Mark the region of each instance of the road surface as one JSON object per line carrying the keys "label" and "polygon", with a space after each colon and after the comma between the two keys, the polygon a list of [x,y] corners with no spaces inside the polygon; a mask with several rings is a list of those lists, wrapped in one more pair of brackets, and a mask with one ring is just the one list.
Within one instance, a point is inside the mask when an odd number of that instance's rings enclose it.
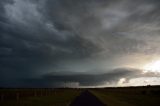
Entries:
{"label": "road surface", "polygon": [[103,103],[95,96],[90,92],[87,90],[83,92],[76,98],[75,99],[70,105],[71,106],[108,106]]}

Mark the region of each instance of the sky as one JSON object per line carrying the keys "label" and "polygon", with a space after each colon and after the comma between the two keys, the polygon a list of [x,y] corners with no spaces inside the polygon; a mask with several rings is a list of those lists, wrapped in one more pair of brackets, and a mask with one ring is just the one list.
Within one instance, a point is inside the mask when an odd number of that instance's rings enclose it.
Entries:
{"label": "sky", "polygon": [[0,0],[0,87],[97,87],[120,86],[132,86],[155,85],[160,85],[160,27],[160,0]]}

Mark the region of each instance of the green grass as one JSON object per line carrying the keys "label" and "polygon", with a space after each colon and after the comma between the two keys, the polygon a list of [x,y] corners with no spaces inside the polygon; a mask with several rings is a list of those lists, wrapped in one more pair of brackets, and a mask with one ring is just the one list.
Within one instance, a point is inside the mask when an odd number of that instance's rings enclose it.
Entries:
{"label": "green grass", "polygon": [[135,92],[131,91],[127,91],[127,89],[123,89],[125,90],[122,92],[116,91],[116,90],[111,92],[106,90],[100,89],[102,90],[92,90],[91,92],[95,95],[103,102],[109,106],[159,106],[160,104],[160,95],[147,94],[143,94],[142,95],[141,90],[136,90]]}
{"label": "green grass", "polygon": [[67,89],[69,90],[60,90],[56,91],[56,93],[50,96],[36,97],[31,97],[23,99],[21,99],[17,101],[16,100],[10,101],[0,102],[0,106],[69,106],[69,105],[73,100],[75,97],[79,95],[81,91],[79,90],[71,90]]}
{"label": "green grass", "polygon": [[[97,97],[104,103],[108,106],[160,106],[160,86],[156,87],[155,87],[149,86],[151,87],[137,87],[131,88],[133,87],[123,88],[106,88],[92,89],[88,89],[91,92]],[[9,94],[9,96],[11,96],[15,97],[15,96],[11,94],[16,94],[17,92],[23,94],[31,94],[34,92],[36,92],[38,94],[34,96],[30,97],[25,97],[21,98],[18,100],[12,98],[11,100],[8,99],[0,102],[0,106],[69,106],[72,101],[83,91],[87,89],[48,89],[49,90],[45,89],[0,89],[0,94]],[[46,95],[45,97],[45,92],[49,91],[50,93],[47,97]],[[43,97],[41,94],[41,93],[44,93]],[[39,95],[40,93],[40,96],[37,96]]]}
{"label": "green grass", "polygon": [[119,100],[116,96],[112,94],[108,94],[104,92],[94,91],[90,91],[104,103],[108,106],[134,106],[130,104],[125,101],[121,100]]}

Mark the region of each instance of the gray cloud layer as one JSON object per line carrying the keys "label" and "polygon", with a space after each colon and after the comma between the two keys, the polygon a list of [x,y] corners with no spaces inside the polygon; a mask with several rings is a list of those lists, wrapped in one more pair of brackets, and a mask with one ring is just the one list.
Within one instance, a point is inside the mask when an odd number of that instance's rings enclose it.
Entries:
{"label": "gray cloud layer", "polygon": [[[160,2],[157,0],[121,0],[123,1],[115,0],[81,0],[79,1],[71,0],[3,0],[0,3],[0,85],[5,86],[13,85],[20,86],[29,86],[36,85],[30,82],[35,82],[42,86],[59,86],[57,82],[77,82],[81,85],[98,85],[104,82],[109,82],[113,80],[128,76],[128,71],[116,73],[115,72],[103,75],[98,70],[101,70],[98,62],[102,59],[103,61],[106,60],[106,64],[111,64],[109,68],[114,65],[115,58],[135,54],[158,54],[160,50],[158,46],[160,38],[159,35],[159,21],[160,17],[159,8]],[[77,72],[83,71],[85,75],[63,75],[64,73]],[[45,75],[52,72],[57,72],[62,73],[58,76],[54,75]],[[20,79],[26,79],[29,84],[24,85],[23,80],[21,83]],[[100,73],[97,75],[90,75],[93,70],[97,70],[96,73]],[[97,63],[92,64],[92,61],[97,61]],[[106,68],[106,72],[111,71]]]}

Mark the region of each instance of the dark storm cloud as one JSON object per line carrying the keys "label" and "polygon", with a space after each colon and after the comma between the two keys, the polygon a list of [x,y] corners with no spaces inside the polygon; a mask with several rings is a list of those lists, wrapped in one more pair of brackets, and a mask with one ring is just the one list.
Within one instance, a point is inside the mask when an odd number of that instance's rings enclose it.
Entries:
{"label": "dark storm cloud", "polygon": [[[76,72],[74,73],[68,74],[68,75],[64,73],[65,74],[59,73],[52,73],[44,75],[38,78],[23,79],[20,81],[17,82],[20,83],[14,86],[24,87],[30,86],[35,87],[60,87],[58,86],[64,87],[69,85],[69,83],[78,83],[78,88],[79,87],[86,86],[93,86],[102,85],[108,83],[114,83],[118,82],[119,79],[127,76],[131,76],[130,77],[137,74],[138,73],[140,73],[139,70],[134,69],[115,69],[117,70],[113,70],[110,72],[102,74],[95,74],[77,73]],[[6,85],[8,86],[12,86],[14,85]],[[73,85],[73,87],[77,87],[77,86]],[[134,71],[136,70],[136,72]],[[60,85],[57,85],[58,84]]]}
{"label": "dark storm cloud", "polygon": [[[12,83],[13,80],[19,79],[23,77],[36,77],[36,70],[37,66],[38,68],[42,66],[49,65],[51,61],[53,63],[52,64],[62,60],[69,59],[75,59],[84,58],[89,56],[94,52],[96,51],[96,47],[93,43],[77,34],[67,31],[68,30],[60,31],[55,28],[54,27],[53,23],[48,20],[47,21],[45,17],[42,17],[38,10],[38,5],[39,1],[36,1],[32,3],[31,1],[23,1],[15,0],[12,2],[1,2],[1,8],[4,8],[0,15],[3,15],[3,20],[1,17],[0,34],[0,57],[1,79],[1,83]],[[29,16],[25,17],[25,15],[26,14]],[[35,13],[35,16],[31,16],[34,15]],[[37,18],[40,17],[42,18]],[[37,72],[40,73],[42,72]]]}
{"label": "dark storm cloud", "polygon": [[[157,42],[159,41],[149,42],[152,37],[148,34],[154,32],[158,41],[159,37],[157,36],[159,33],[158,29],[156,29],[159,25],[159,6],[160,4],[158,0],[137,0],[133,2],[132,0],[124,0],[120,1],[116,0],[82,0],[78,1],[72,0],[1,0],[0,3],[0,84],[4,85],[15,85],[19,86],[24,84],[22,79],[30,79],[32,80],[26,80],[28,86],[37,85],[28,83],[34,82],[39,84],[42,86],[58,86],[58,82],[64,82],[64,80],[70,82],[77,82],[81,85],[85,86],[90,85],[98,85],[104,82],[109,82],[113,80],[119,80],[122,76],[127,77],[129,71],[121,72],[123,71],[96,75],[91,75],[88,70],[82,75],[62,75],[69,70],[75,71],[75,61],[79,61],[79,67],[84,63],[83,60],[91,60],[96,58],[111,59],[109,60],[113,65],[112,60],[116,55],[121,56],[137,53],[143,54],[147,52],[151,53],[160,51],[153,43]],[[53,73],[58,70],[57,67],[64,67],[61,65],[68,65],[69,61],[72,67],[68,69],[59,70],[60,75],[45,75],[48,71],[47,67],[52,67]],[[76,70],[83,70],[83,67]],[[92,70],[92,65],[89,66]],[[150,32],[147,32],[149,28]]]}
{"label": "dark storm cloud", "polygon": [[[69,30],[75,33],[77,33],[84,37],[89,38],[94,43],[95,43],[106,52],[107,55],[117,53],[117,51],[122,52],[122,54],[126,53],[141,52],[139,53],[149,52],[148,48],[153,51],[157,50],[153,47],[150,47],[148,43],[142,39],[141,39],[137,36],[130,38],[130,36],[134,36],[132,32],[137,27],[143,28],[142,32],[136,31],[138,30],[135,31],[136,35],[138,35],[142,36],[146,33],[146,39],[148,39],[148,32],[143,30],[146,30],[142,27],[146,25],[154,25],[153,19],[154,17],[153,16],[158,19],[159,12],[157,12],[159,6],[159,2],[147,0],[147,1],[142,0],[136,1],[134,3],[130,0],[115,1],[103,0],[97,1],[97,0],[75,1],[71,1],[73,0],[68,1],[62,0],[58,1],[54,0],[56,1],[47,1],[46,4],[48,8],[45,13],[48,13],[50,17],[48,17],[55,25],[59,30]],[[141,23],[138,26],[137,23]]]}
{"label": "dark storm cloud", "polygon": [[125,68],[119,68],[121,69],[110,70],[110,72],[101,74],[93,74],[79,73],[75,73],[71,72],[71,74],[53,73],[47,74],[42,76],[38,78],[23,79],[17,83],[18,84],[12,85],[12,84],[5,87],[11,87],[9,86],[18,87],[16,86],[21,87],[86,87],[97,86],[101,86],[105,85],[107,86],[113,84],[111,85],[117,86],[117,84],[121,78],[125,78],[126,79],[125,83],[129,82],[129,80],[133,78],[150,77],[159,77],[160,75],[160,74],[156,74],[151,72],[143,73],[142,75],[142,70],[137,69]]}

